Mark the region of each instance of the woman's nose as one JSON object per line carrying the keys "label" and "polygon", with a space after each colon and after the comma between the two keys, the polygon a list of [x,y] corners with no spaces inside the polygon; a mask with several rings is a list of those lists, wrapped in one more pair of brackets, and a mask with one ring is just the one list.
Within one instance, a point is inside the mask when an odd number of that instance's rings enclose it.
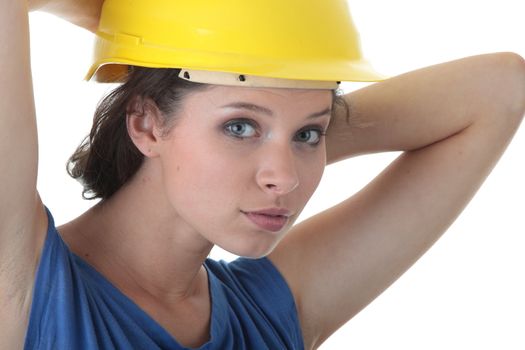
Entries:
{"label": "woman's nose", "polygon": [[286,194],[297,188],[299,184],[299,180],[294,157],[292,150],[288,147],[273,147],[268,151],[260,154],[259,166],[256,177],[258,185],[265,191],[280,195]]}

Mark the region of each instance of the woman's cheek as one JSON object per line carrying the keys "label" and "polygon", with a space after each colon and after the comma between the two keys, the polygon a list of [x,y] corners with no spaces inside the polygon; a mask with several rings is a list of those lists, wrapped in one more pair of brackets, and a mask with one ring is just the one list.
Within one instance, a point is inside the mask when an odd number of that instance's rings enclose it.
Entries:
{"label": "woman's cheek", "polygon": [[307,200],[311,197],[317,188],[321,180],[325,167],[325,158],[323,154],[319,154],[314,161],[307,162],[303,163],[301,171],[301,179],[306,193],[304,194],[308,197]]}

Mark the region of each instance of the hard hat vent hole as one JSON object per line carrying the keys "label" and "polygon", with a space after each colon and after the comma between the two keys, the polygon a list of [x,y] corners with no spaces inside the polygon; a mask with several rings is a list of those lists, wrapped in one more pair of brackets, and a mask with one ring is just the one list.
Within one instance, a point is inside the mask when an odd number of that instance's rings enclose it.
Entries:
{"label": "hard hat vent hole", "polygon": [[190,79],[190,75],[186,70],[184,73],[184,78],[186,79]]}
{"label": "hard hat vent hole", "polygon": [[239,75],[239,80],[243,82],[247,80],[246,79],[245,75]]}

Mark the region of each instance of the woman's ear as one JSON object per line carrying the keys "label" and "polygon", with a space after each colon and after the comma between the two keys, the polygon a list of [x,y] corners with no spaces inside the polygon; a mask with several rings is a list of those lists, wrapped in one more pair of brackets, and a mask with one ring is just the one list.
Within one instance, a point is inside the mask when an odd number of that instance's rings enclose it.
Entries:
{"label": "woman's ear", "polygon": [[139,96],[134,96],[128,105],[126,115],[126,122],[128,134],[135,145],[144,156],[149,157],[158,157],[157,146],[161,136],[160,128],[161,120],[161,113],[156,104],[152,99]]}

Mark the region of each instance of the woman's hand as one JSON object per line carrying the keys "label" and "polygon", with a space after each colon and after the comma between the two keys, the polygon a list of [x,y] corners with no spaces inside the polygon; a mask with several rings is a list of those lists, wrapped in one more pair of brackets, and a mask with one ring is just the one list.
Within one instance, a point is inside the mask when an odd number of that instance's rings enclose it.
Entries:
{"label": "woman's hand", "polygon": [[30,11],[42,11],[50,13],[60,17],[76,25],[86,29],[92,32],[96,31],[98,26],[103,0],[28,0],[28,7]]}

